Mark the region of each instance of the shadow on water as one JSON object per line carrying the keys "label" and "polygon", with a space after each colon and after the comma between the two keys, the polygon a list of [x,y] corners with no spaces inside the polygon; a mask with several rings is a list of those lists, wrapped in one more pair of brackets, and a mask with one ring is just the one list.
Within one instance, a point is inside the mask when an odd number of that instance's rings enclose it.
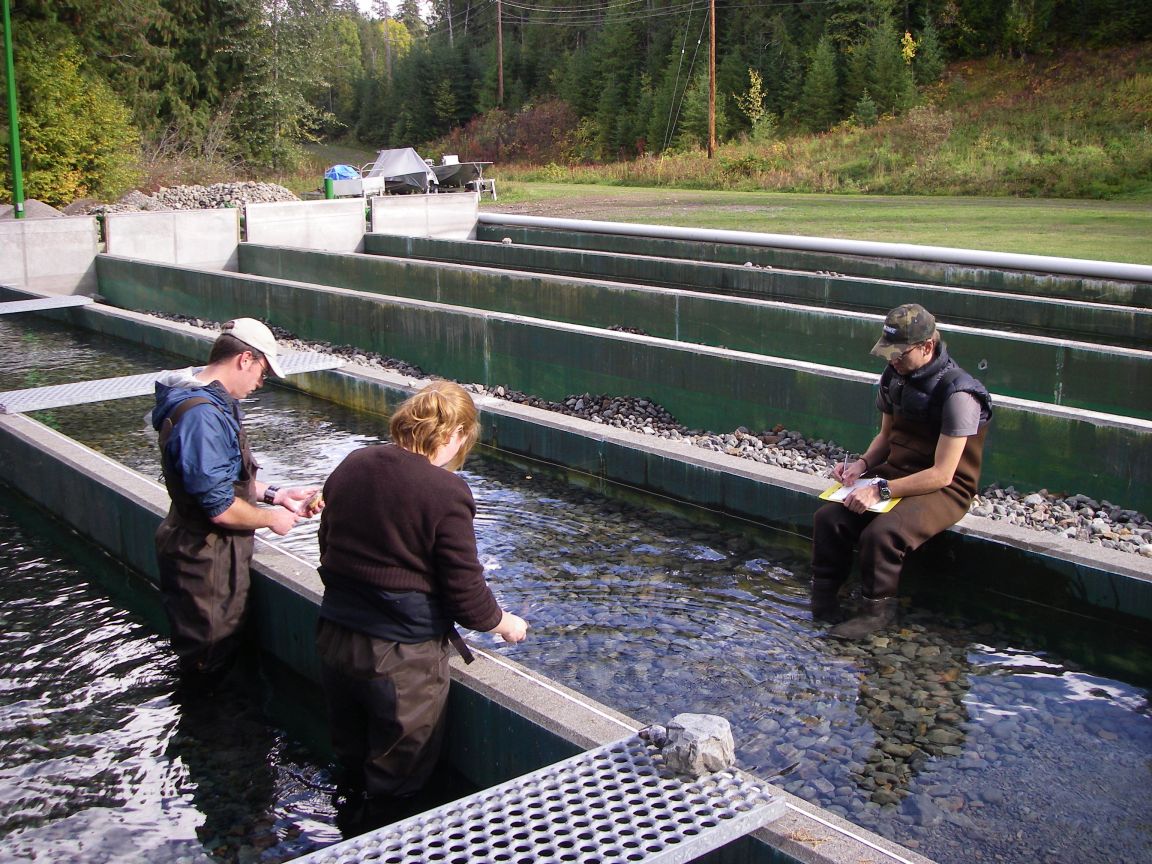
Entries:
{"label": "shadow on water", "polygon": [[[899,629],[860,646],[827,640],[806,614],[809,544],[800,538],[482,450],[463,471],[478,501],[477,534],[487,577],[504,605],[531,621],[530,639],[514,647],[474,633],[476,641],[644,722],[662,722],[683,711],[722,714],[732,722],[743,766],[765,774],[792,768],[776,782],[791,792],[943,862],[1099,862],[1152,860],[1147,814],[1152,810],[1152,727],[1146,692],[1149,638],[1107,621],[1025,606],[967,584],[954,558],[938,566],[929,554],[906,592],[914,599]],[[247,404],[251,437],[266,480],[320,482],[348,451],[382,439],[387,422],[271,388]],[[154,437],[145,419],[149,398],[47,411],[53,427],[154,478],[157,472]],[[313,789],[277,767],[273,782],[277,802],[298,795],[296,814],[275,836],[325,836],[323,812],[309,810]],[[293,531],[281,545],[308,561],[317,559],[314,521]],[[277,757],[305,766],[309,760],[284,742],[323,738],[315,731],[289,736],[276,732]],[[161,360],[122,353],[117,361],[131,366],[119,375],[155,367]],[[268,838],[259,807],[242,829]]]}

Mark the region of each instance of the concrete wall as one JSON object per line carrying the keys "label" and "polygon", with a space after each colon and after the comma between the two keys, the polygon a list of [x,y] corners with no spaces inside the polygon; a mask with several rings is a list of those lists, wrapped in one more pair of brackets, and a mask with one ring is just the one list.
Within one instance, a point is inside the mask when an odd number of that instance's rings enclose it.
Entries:
{"label": "concrete wall", "polygon": [[245,238],[251,242],[319,250],[346,252],[362,251],[366,222],[365,201],[361,198],[354,199],[281,202],[247,204],[245,214]]}
{"label": "concrete wall", "polygon": [[378,196],[371,198],[371,231],[377,233],[459,240],[474,239],[479,209],[479,192],[463,193]]}
{"label": "concrete wall", "polygon": [[[652,491],[669,498],[783,527],[799,536],[810,536],[812,516],[827,480],[676,442],[617,429],[486,396],[478,396],[483,444],[551,465],[565,467],[576,481],[603,480]],[[966,597],[977,591],[1027,604],[1082,614],[1086,604],[1097,614],[1152,620],[1152,560],[970,515],[908,559],[902,584],[913,595],[944,592]],[[214,335],[197,328],[99,304],[89,307],[40,313],[49,318],[172,353],[193,362],[203,358]],[[357,367],[296,375],[288,379],[293,388],[357,410],[386,415],[417,386],[409,376]],[[151,523],[145,530],[144,554],[129,559],[145,572],[151,555]],[[0,300],[17,294],[0,290]],[[86,510],[82,497],[73,504]]]}
{"label": "concrete wall", "polygon": [[[1152,282],[1142,280],[1122,280],[1085,276],[1056,275],[1041,271],[1017,270],[942,262],[927,258],[915,260],[812,251],[793,248],[701,240],[662,239],[599,231],[546,228],[501,223],[501,214],[482,213],[477,230],[478,241],[501,242],[506,236],[516,243],[739,264],[751,261],[756,266],[819,271],[1017,293],[1148,308],[1152,306]],[[623,225],[620,230],[636,230],[647,226]],[[925,247],[925,256],[930,255],[929,247]]]}
{"label": "concrete wall", "polygon": [[37,219],[0,220],[0,285],[23,287],[33,291],[51,294],[94,294],[97,289],[95,262],[99,241],[97,222],[94,216],[78,216]]}
{"label": "concrete wall", "polygon": [[615,280],[663,287],[882,314],[904,302],[919,302],[931,311],[943,324],[957,324],[1139,348],[1152,348],[1152,309],[986,290],[974,297],[974,287],[960,288],[916,282],[851,276],[825,270],[813,271],[723,263],[502,242],[461,241],[372,234],[365,236],[365,252],[371,254],[605,280]]}
{"label": "concrete wall", "polygon": [[110,213],[105,216],[105,250],[110,254],[156,262],[220,269],[235,270],[238,264],[237,250],[240,239],[240,210],[231,208],[218,209],[121,213]]}
{"label": "concrete wall", "polygon": [[[598,478],[659,493],[670,498],[784,527],[800,536],[810,535],[812,514],[820,502],[815,497],[828,481],[676,442],[641,435],[489,397],[477,397],[482,423],[482,443],[550,464],[566,466],[574,478]],[[939,590],[967,593],[977,590],[1080,614],[1085,603],[1101,613],[1152,619],[1152,561],[993,521],[970,516],[909,559],[905,580],[911,593]],[[42,313],[47,317],[158,349],[195,361],[204,357],[213,335],[200,329],[102,305]],[[297,389],[358,410],[387,415],[412,389],[408,375],[353,369],[293,375],[289,382]],[[0,291],[0,300],[17,294]]]}
{"label": "concrete wall", "polygon": [[[578,393],[642,395],[662,404],[689,428],[728,431],[742,425],[757,431],[781,424],[814,438],[833,439],[859,452],[876,433],[875,374],[503,314],[258,277],[195,270],[99,256],[100,291],[113,304],[129,309],[154,309],[222,320],[242,315],[260,316],[307,339],[351,345],[408,361],[438,375],[492,386],[501,385],[554,400]],[[1000,399],[986,455],[982,482],[1082,492],[1148,512],[1152,505],[1152,421],[1103,415],[1007,398]]]}
{"label": "concrete wall", "polygon": [[[881,329],[883,316],[653,287],[370,256],[327,254],[246,244],[240,250],[241,272],[522,315],[533,318],[607,328],[616,325],[638,327],[656,337],[868,372],[878,377],[884,363],[868,353]],[[954,357],[996,394],[1152,420],[1152,352],[960,326],[947,326],[942,331]]]}

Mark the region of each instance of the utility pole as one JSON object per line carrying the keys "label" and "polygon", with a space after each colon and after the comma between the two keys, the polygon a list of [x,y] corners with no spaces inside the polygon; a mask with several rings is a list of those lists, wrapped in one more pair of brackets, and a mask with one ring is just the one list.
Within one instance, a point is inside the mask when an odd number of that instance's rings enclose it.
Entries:
{"label": "utility pole", "polygon": [[710,160],[714,157],[716,146],[716,120],[715,116],[716,106],[716,25],[715,0],[710,0],[710,46],[709,69],[709,114],[707,155]]}
{"label": "utility pole", "polygon": [[9,141],[10,159],[13,182],[13,215],[17,220],[25,217],[25,203],[21,163],[18,116],[17,93],[15,78],[12,32],[9,0],[2,0],[3,6],[4,45],[9,121]]}
{"label": "utility pole", "polygon": [[501,0],[496,0],[497,27],[498,81],[497,105],[502,106],[503,103],[504,93],[503,55],[502,26],[502,5]]}

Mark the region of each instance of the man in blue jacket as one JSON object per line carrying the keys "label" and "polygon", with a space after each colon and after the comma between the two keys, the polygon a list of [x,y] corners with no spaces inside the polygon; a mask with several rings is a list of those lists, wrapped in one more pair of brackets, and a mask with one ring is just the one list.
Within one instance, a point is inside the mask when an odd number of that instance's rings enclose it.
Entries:
{"label": "man in blue jacket", "polygon": [[317,488],[281,488],[256,480],[258,468],[248,445],[238,401],[260,387],[269,373],[282,377],[275,338],[266,325],[248,317],[225,323],[205,366],[163,373],[157,381],[152,423],[158,432],[164,478],[172,503],[156,534],[161,593],[171,628],[171,643],[179,658],[182,678],[186,685],[208,687],[222,678],[234,661],[247,609],[249,568],[254,546],[254,530],[266,527],[284,536],[302,516],[315,515],[301,510]]}

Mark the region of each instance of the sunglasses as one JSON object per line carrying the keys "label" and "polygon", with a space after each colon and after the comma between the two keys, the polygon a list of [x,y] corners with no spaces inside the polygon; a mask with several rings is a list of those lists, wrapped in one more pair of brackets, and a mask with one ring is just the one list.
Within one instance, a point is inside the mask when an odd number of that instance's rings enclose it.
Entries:
{"label": "sunglasses", "polygon": [[261,365],[260,382],[262,383],[266,380],[270,373],[270,367],[265,357],[261,354],[253,352],[252,355]]}

